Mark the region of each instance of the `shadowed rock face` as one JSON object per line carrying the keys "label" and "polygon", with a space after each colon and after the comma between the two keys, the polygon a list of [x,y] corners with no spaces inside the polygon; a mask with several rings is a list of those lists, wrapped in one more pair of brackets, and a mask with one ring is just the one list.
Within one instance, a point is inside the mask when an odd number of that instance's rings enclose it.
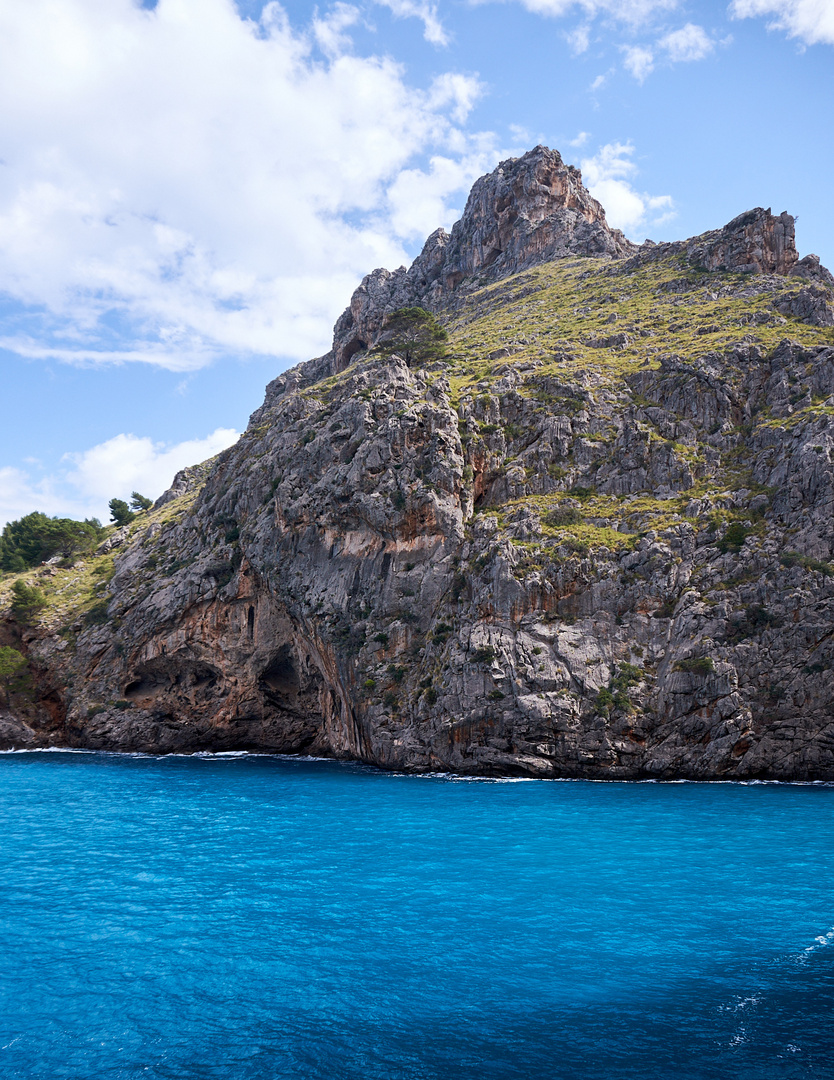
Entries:
{"label": "shadowed rock face", "polygon": [[[277,377],[240,442],[203,467],[183,471],[150,515],[108,541],[116,557],[105,622],[48,620],[28,631],[5,623],[5,639],[27,649],[38,679],[39,706],[0,715],[0,745],[66,745],[137,750],[257,749],[351,757],[392,768],[542,776],[834,779],[834,295],[818,259],[796,260],[791,218],[757,210],[693,241],[635,248],[605,225],[603,212],[556,153],[539,148],[479,180],[453,234],[434,233],[411,270],[370,274],[337,325],[334,352]],[[431,304],[449,327],[451,358],[423,371],[367,351],[388,310],[419,301]]]}

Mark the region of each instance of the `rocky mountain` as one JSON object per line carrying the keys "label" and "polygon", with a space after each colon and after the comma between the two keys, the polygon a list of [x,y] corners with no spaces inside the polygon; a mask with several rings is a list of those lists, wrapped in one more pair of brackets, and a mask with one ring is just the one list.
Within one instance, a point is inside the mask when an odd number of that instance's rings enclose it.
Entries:
{"label": "rocky mountain", "polygon": [[[834,280],[813,255],[798,259],[791,215],[752,209],[718,230],[679,243],[634,245],[606,224],[604,211],[556,152],[540,147],[479,179],[453,232],[435,231],[411,267],[366,276],[336,325],[332,351],[275,378],[240,441],[207,465],[181,474],[152,511],[112,537],[90,559],[23,575],[44,587],[50,604],[30,626],[3,623],[3,641],[26,651],[36,676],[34,701],[21,694],[0,718],[0,738],[6,746],[56,745],[159,752],[241,748],[349,757],[395,769],[604,778],[834,778]],[[388,314],[413,305],[432,310],[449,333],[448,355],[417,368],[378,346]],[[14,578],[0,581],[0,606]]]}

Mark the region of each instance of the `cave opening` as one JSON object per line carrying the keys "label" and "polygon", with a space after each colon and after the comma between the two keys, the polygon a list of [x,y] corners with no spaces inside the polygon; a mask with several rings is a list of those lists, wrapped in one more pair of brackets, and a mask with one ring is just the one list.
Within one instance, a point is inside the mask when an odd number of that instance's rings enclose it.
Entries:
{"label": "cave opening", "polygon": [[360,338],[354,338],[349,344],[345,346],[342,355],[343,361],[346,365],[350,363],[351,359],[359,352],[367,349],[367,343]]}
{"label": "cave opening", "polygon": [[300,688],[300,679],[290,645],[286,644],[279,649],[261,675],[259,680],[262,687],[269,697],[281,699],[294,699],[298,695]]}
{"label": "cave opening", "polygon": [[159,697],[166,694],[184,694],[188,696],[195,691],[212,691],[219,681],[220,673],[216,668],[209,664],[191,659],[178,659],[174,657],[154,659],[138,667],[124,687],[124,699],[131,700]]}

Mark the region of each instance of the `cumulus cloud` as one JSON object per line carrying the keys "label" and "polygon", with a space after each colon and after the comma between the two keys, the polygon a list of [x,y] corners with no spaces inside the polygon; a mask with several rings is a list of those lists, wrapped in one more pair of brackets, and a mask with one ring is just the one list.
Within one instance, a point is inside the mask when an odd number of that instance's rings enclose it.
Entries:
{"label": "cumulus cloud", "polygon": [[605,144],[593,157],[580,160],[584,181],[590,192],[604,206],[609,224],[633,236],[636,232],[668,222],[675,214],[673,199],[667,195],[656,196],[638,192],[630,181],[639,171],[631,159],[635,148],[629,143],[618,143]]}
{"label": "cumulus cloud", "polygon": [[834,4],[829,0],[733,0],[730,6],[730,14],[736,18],[765,17],[770,16],[769,28],[783,30],[791,37],[797,38],[807,45],[822,44],[834,44]]}
{"label": "cumulus cloud", "polygon": [[604,16],[635,26],[644,24],[660,13],[676,9],[679,0],[521,0],[524,7],[535,13],[557,18],[580,12],[588,19],[600,16]]}
{"label": "cumulus cloud", "polygon": [[[129,0],[32,0],[0,6],[0,146],[0,292],[18,304],[16,318],[6,320],[4,347],[24,354],[69,360],[149,363],[189,371],[222,354],[263,353],[303,359],[327,347],[330,327],[362,274],[374,267],[407,261],[404,243],[414,229],[396,194],[427,158],[452,164],[426,167],[435,184],[432,210],[448,221],[454,176],[465,186],[475,157],[488,169],[499,159],[487,136],[469,137],[460,128],[481,91],[477,78],[448,72],[424,88],[410,85],[402,68],[390,58],[353,55],[349,33],[359,16],[355,6],[339,2],[303,28],[293,27],[278,2],[267,3],[259,22],[242,18],[232,0],[162,0],[150,11]],[[397,13],[418,15],[436,41],[431,4],[397,0]]]}
{"label": "cumulus cloud", "polygon": [[398,235],[418,240],[424,238],[438,226],[449,228],[460,215],[462,208],[449,208],[448,198],[454,192],[469,188],[485,170],[485,154],[474,154],[463,160],[439,156],[432,158],[427,169],[403,170],[388,189],[389,217]]}
{"label": "cumulus cloud", "polygon": [[655,67],[657,54],[668,63],[692,62],[703,59],[715,49],[715,43],[701,26],[688,22],[682,27],[659,38],[654,46],[641,45],[621,46],[624,68],[642,84]]}
{"label": "cumulus cloud", "polygon": [[651,49],[641,46],[623,47],[624,58],[623,63],[627,71],[642,83],[654,68],[654,54]]}
{"label": "cumulus cloud", "polygon": [[445,46],[449,44],[449,37],[439,18],[437,4],[423,0],[375,0],[375,2],[390,9],[395,16],[402,18],[415,17],[424,23],[424,39],[438,46]]}
{"label": "cumulus cloud", "polygon": [[113,497],[128,499],[134,489],[154,499],[168,487],[177,471],[210,458],[236,441],[238,433],[232,429],[219,428],[204,438],[188,440],[171,445],[131,434],[120,434],[83,452],[65,454],[61,469],[46,476],[14,467],[0,467],[0,526],[37,509],[52,516],[69,516],[80,519],[94,516],[105,522],[109,519],[108,502]]}
{"label": "cumulus cloud", "polygon": [[658,41],[658,45],[665,50],[670,61],[674,62],[687,62],[696,61],[704,58],[714,50],[714,43],[702,27],[691,23],[687,23],[679,29],[667,34]]}
{"label": "cumulus cloud", "polygon": [[66,482],[76,490],[80,498],[105,504],[115,494],[126,498],[134,489],[154,498],[158,497],[170,484],[176,472],[185,467],[208,459],[234,443],[239,435],[234,429],[218,428],[205,438],[188,440],[172,445],[157,443],[147,437],[141,437],[131,434],[120,434],[83,452],[64,455],[71,467],[66,474]]}

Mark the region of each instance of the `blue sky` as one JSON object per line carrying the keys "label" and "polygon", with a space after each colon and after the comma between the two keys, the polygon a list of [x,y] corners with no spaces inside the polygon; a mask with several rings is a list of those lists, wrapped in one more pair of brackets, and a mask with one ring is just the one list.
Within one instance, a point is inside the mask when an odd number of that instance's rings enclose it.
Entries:
{"label": "blue sky", "polygon": [[834,267],[834,224],[830,209],[834,171],[834,0],[746,0],[688,3],[683,0],[361,0],[317,5],[250,0],[0,0],[0,361],[4,375],[0,435],[0,523],[32,510],[105,518],[107,499],[137,490],[156,497],[178,469],[228,446],[261,401],[265,382],[292,364],[327,350],[334,321],[365,272],[411,259],[428,233],[457,219],[472,181],[503,159],[545,142],[577,166],[613,222],[634,240],[683,238],[718,226],[756,204],[797,215],[797,247]]}

